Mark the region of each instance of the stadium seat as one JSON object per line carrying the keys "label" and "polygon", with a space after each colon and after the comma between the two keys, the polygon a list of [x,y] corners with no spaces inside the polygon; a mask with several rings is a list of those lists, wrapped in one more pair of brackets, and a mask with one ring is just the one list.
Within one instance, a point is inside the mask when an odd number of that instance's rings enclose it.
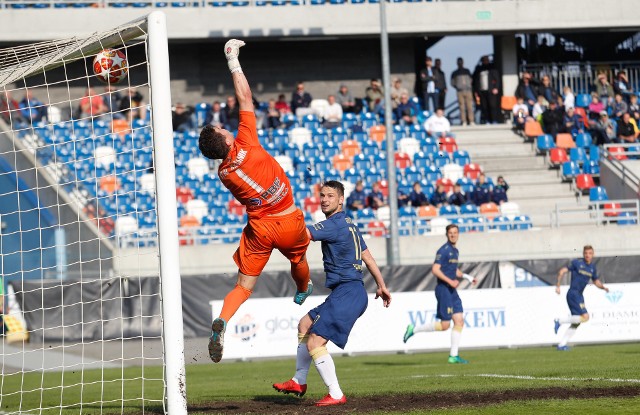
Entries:
{"label": "stadium seat", "polygon": [[373,141],[377,142],[381,142],[386,140],[386,127],[383,125],[373,125],[369,130],[369,136]]}
{"label": "stadium seat", "polygon": [[[375,141],[381,141],[378,139],[373,137],[372,133],[380,134],[381,131],[385,132],[384,136],[386,137],[386,129],[376,129],[371,131],[372,128],[378,126],[378,120],[376,115],[372,113],[368,112],[360,114],[360,125],[364,131],[369,131],[371,138]],[[383,127],[385,126],[380,126]]]}
{"label": "stadium seat", "polygon": [[399,179],[397,183],[397,188],[398,192],[400,192],[404,194],[408,194],[412,191],[412,187],[413,183],[411,183],[407,180],[402,179],[402,180]]}
{"label": "stadium seat", "polygon": [[341,172],[343,172],[346,170],[350,169],[352,167],[352,163],[351,159],[343,154],[337,154],[333,159],[333,165],[335,169]]}
{"label": "stadium seat", "polygon": [[380,150],[377,144],[371,140],[368,140],[362,143],[361,144],[361,153],[369,158],[370,158],[374,156],[380,152]]}
{"label": "stadium seat", "polygon": [[348,139],[348,134],[344,128],[342,127],[337,127],[333,129],[332,128],[330,135],[331,141],[333,141],[336,143],[340,143]]}
{"label": "stadium seat", "polygon": [[320,203],[321,203],[319,198],[311,196],[304,199],[303,202],[304,210],[308,212],[313,213],[317,211],[320,207]]}
{"label": "stadium seat", "polygon": [[199,157],[190,159],[187,163],[188,170],[188,174],[198,177],[201,181],[205,175],[209,173],[209,165],[206,159]]}
{"label": "stadium seat", "polygon": [[390,207],[388,206],[382,206],[375,210],[376,219],[385,223],[387,223],[390,219]]}
{"label": "stadium seat", "polygon": [[302,154],[303,156],[311,159],[315,159],[319,157],[322,153],[321,149],[317,144],[313,143],[305,143],[304,145],[303,143]]}
{"label": "stadium seat", "polygon": [[439,150],[437,142],[432,138],[430,137],[426,137],[426,138],[420,141],[420,145],[423,152],[427,154],[434,154],[438,152]]}
{"label": "stadium seat", "polygon": [[100,167],[100,166],[107,167],[116,162],[116,152],[114,148],[109,146],[98,146],[94,151],[93,157],[94,157],[95,166]]}
{"label": "stadium seat", "polygon": [[511,230],[511,222],[508,218],[501,216],[497,216],[493,218],[491,228],[497,230],[503,231],[507,231]]}
{"label": "stadium seat", "polygon": [[399,217],[414,217],[417,215],[416,212],[415,208],[414,208],[410,206],[405,206],[398,209],[398,213]]}
{"label": "stadium seat", "polygon": [[289,129],[290,128],[294,128],[299,127],[298,119],[295,115],[291,113],[287,113],[282,116],[282,122],[285,128]]}
{"label": "stadium seat", "polygon": [[499,215],[500,211],[499,206],[492,202],[488,202],[490,203],[485,203],[481,205],[479,210],[481,214],[490,219],[493,219],[494,217]]}
{"label": "stadium seat", "polygon": [[514,106],[517,102],[517,98],[514,96],[509,96],[503,95],[501,98],[501,108],[503,112],[511,113]]}
{"label": "stadium seat", "polygon": [[583,172],[592,176],[599,176],[600,174],[600,166],[598,161],[590,160],[589,160],[584,163],[583,168]]}
{"label": "stadium seat", "polygon": [[322,152],[324,156],[330,159],[332,159],[335,155],[340,154],[341,151],[339,145],[338,145],[332,141],[328,141],[330,142],[323,143],[322,146]]}
{"label": "stadium seat", "polygon": [[513,218],[513,229],[516,230],[527,230],[532,228],[532,223],[531,218],[527,215],[518,215]]}
{"label": "stadium seat", "polygon": [[605,217],[609,218],[616,217],[620,215],[621,204],[619,203],[604,203],[602,207],[603,213]]}
{"label": "stadium seat", "polygon": [[398,145],[399,151],[408,154],[413,158],[416,153],[420,152],[421,148],[420,143],[417,139],[410,137],[405,137],[400,140]]}
{"label": "stadium seat", "polygon": [[358,120],[355,114],[353,113],[343,113],[342,120],[342,126],[345,130],[349,130],[354,126],[358,124]]}
{"label": "stadium seat", "polygon": [[460,214],[463,215],[477,215],[479,212],[478,208],[475,204],[468,203],[461,206],[460,207]]}
{"label": "stadium seat", "polygon": [[561,179],[564,181],[572,181],[575,177],[581,173],[580,168],[577,162],[572,160],[562,163],[561,168]]}
{"label": "stadium seat", "polygon": [[457,216],[459,213],[458,208],[454,205],[443,205],[438,209],[439,216]]}
{"label": "stadium seat", "polygon": [[358,142],[354,140],[347,140],[341,143],[341,151],[343,155],[352,159],[354,156],[360,153],[360,146]]}
{"label": "stadium seat", "polygon": [[[303,127],[292,128],[289,132],[290,142],[294,144],[301,150],[302,150],[304,143],[312,143],[311,134],[311,129]],[[309,115],[305,116],[306,117]]]}
{"label": "stadium seat", "polygon": [[529,121],[525,123],[524,133],[528,140],[533,140],[534,138],[544,134],[544,133],[540,125],[537,121]]}
{"label": "stadium seat", "polygon": [[581,165],[587,161],[587,154],[584,148],[580,147],[574,147],[576,148],[571,148],[569,152],[569,157],[571,161],[575,162],[580,165]]}
{"label": "stadium seat", "polygon": [[444,165],[441,169],[443,177],[452,181],[452,182],[456,182],[464,176],[463,167],[457,164],[451,163]]}
{"label": "stadium seat", "polygon": [[514,202],[505,202],[499,205],[499,207],[501,216],[504,216],[509,218],[512,219],[516,216],[520,214],[520,208],[518,204]]}
{"label": "stadium seat", "polygon": [[382,171],[386,171],[387,169],[387,160],[386,153],[382,152],[379,153],[373,157],[373,164],[375,168]]}
{"label": "stadium seat", "polygon": [[584,174],[577,174],[575,177],[575,186],[576,192],[583,193],[590,190],[596,186],[593,179],[591,175],[582,173]]}
{"label": "stadium seat", "polygon": [[371,236],[376,237],[381,237],[386,235],[386,228],[383,222],[378,220],[374,221],[372,221],[367,224],[366,232]]}
{"label": "stadium seat", "polygon": [[431,219],[430,224],[430,234],[435,235],[446,235],[446,228],[451,222],[445,217],[436,217]]}
{"label": "stadium seat", "polygon": [[[310,107],[320,119],[324,118],[325,112],[329,105],[328,101],[325,99],[313,99],[310,104]],[[303,118],[303,122],[304,124],[304,120]]]}
{"label": "stadium seat", "polygon": [[433,156],[433,163],[436,167],[440,168],[447,164],[449,164],[451,160],[448,153],[444,151],[437,151]]}
{"label": "stadium seat", "polygon": [[418,217],[434,217],[438,216],[438,212],[435,206],[431,205],[427,205],[425,206],[421,206],[416,209],[416,213]]}
{"label": "stadium seat", "polygon": [[441,141],[440,144],[439,149],[448,153],[451,154],[457,151],[458,147],[456,143],[454,142],[445,142]]}
{"label": "stadium seat", "polygon": [[467,151],[462,150],[458,150],[453,153],[453,162],[463,167],[471,162],[470,156],[469,155]]}
{"label": "stadium seat", "polygon": [[442,178],[442,173],[440,169],[433,165],[429,165],[431,166],[426,167],[424,171],[423,172],[423,178],[427,180],[428,182],[432,183]]}
{"label": "stadium seat", "polygon": [[422,174],[420,170],[416,167],[414,166],[410,166],[405,169],[404,174],[405,180],[406,180],[410,183],[414,183],[421,180],[422,178]]}
{"label": "stadium seat", "polygon": [[100,189],[104,191],[109,194],[116,192],[120,187],[119,181],[116,175],[107,175],[100,178]]}
{"label": "stadium seat", "polygon": [[556,135],[556,147],[566,149],[576,148],[576,145],[571,134],[567,133],[560,133]]}
{"label": "stadium seat", "polygon": [[637,220],[633,212],[627,212],[629,211],[625,212],[621,212],[619,216],[620,217],[617,222],[618,225],[635,225],[637,224]]}
{"label": "stadium seat", "polygon": [[594,202],[605,201],[609,199],[605,188],[600,186],[592,186],[589,190],[589,198],[590,202]]}
{"label": "stadium seat", "polygon": [[549,152],[549,163],[551,167],[559,167],[563,163],[569,160],[565,149],[561,148],[552,148]]}
{"label": "stadium seat", "polygon": [[473,180],[477,180],[477,179],[482,172],[482,167],[475,163],[470,163],[466,165],[465,165],[463,169],[464,178],[465,177]]}
{"label": "stadium seat", "polygon": [[582,148],[589,148],[593,143],[592,136],[588,133],[578,133],[576,137],[575,142],[576,146]]}
{"label": "stadium seat", "polygon": [[299,172],[305,172],[312,169],[312,161],[308,158],[303,156],[299,156],[294,159],[294,166],[296,171]]}
{"label": "stadium seat", "polygon": [[318,118],[319,117],[314,114],[307,114],[302,117],[301,122],[301,126],[306,129],[310,131],[320,126],[320,123]]}
{"label": "stadium seat", "polygon": [[556,147],[555,142],[552,136],[548,134],[543,134],[536,137],[536,154],[547,154],[551,149]]}
{"label": "stadium seat", "polygon": [[201,219],[208,214],[208,204],[202,200],[196,199],[192,199],[185,204],[187,215],[197,218],[199,223],[203,220]]}
{"label": "stadium seat", "polygon": [[575,103],[576,107],[585,108],[589,107],[590,102],[591,104],[592,98],[591,100],[591,95],[587,94],[578,94],[575,98]]}
{"label": "stadium seat", "polygon": [[627,160],[628,156],[626,155],[626,151],[624,147],[617,146],[613,146],[608,148],[608,151],[610,155],[611,159],[620,160]]}
{"label": "stadium seat", "polygon": [[405,153],[400,152],[396,152],[394,156],[395,165],[397,169],[399,169],[403,170],[412,165],[412,163],[410,155]]}
{"label": "stadium seat", "polygon": [[203,102],[195,104],[194,113],[195,114],[197,127],[201,127],[204,126],[204,123],[208,114],[211,110],[212,109],[211,104]]}
{"label": "stadium seat", "polygon": [[362,171],[352,167],[352,168],[348,169],[343,172],[343,176],[345,181],[350,182],[355,184],[358,180],[362,180],[362,177],[364,172]]}

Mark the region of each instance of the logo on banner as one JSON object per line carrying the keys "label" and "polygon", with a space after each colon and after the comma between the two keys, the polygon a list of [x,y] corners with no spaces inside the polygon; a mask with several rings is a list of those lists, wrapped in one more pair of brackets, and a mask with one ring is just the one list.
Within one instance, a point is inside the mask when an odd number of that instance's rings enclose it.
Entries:
{"label": "logo on banner", "polygon": [[[471,328],[498,328],[506,326],[506,312],[504,308],[471,308],[465,310],[463,314],[465,326]],[[423,311],[409,311],[409,316],[411,323],[417,326],[436,321],[436,310],[425,310]]]}
{"label": "logo on banner", "polygon": [[623,292],[618,290],[619,291],[611,291],[605,294],[606,298],[613,304],[615,304],[619,302],[623,295]]}
{"label": "logo on banner", "polygon": [[259,327],[256,323],[254,318],[250,314],[246,314],[235,324],[234,328],[234,332],[232,332],[232,336],[241,339],[241,341],[247,342],[252,340],[255,337]]}

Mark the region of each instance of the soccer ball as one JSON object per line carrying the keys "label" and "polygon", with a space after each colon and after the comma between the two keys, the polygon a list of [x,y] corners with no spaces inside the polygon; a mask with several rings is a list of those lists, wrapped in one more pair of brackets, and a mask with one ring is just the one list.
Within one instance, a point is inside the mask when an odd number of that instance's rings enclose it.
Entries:
{"label": "soccer ball", "polygon": [[128,64],[126,56],[122,51],[114,49],[104,49],[96,55],[93,61],[93,69],[95,74],[99,80],[105,83],[113,84],[121,82],[128,75]]}

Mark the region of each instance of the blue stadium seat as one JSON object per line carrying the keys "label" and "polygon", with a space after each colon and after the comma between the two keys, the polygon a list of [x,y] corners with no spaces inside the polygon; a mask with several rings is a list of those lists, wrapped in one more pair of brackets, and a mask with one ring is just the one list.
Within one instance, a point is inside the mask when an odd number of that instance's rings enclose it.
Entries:
{"label": "blue stadium seat", "polygon": [[413,220],[411,219],[403,218],[398,220],[398,235],[401,236],[408,236],[412,234],[413,228]]}
{"label": "blue stadium seat", "polygon": [[361,144],[367,141],[369,141],[369,134],[363,131],[357,131],[352,133],[351,138],[351,139],[356,141]]}
{"label": "blue stadium seat", "polygon": [[272,156],[274,157],[280,154],[280,152],[279,150],[274,143],[270,142],[263,146],[265,150],[268,153]]}
{"label": "blue stadium seat", "polygon": [[510,221],[507,217],[501,216],[496,216],[493,220],[491,227],[493,229],[503,231],[507,231],[511,230],[511,225]]}
{"label": "blue stadium seat", "polygon": [[466,204],[461,206],[460,209],[460,214],[467,214],[465,215],[477,214],[479,213],[478,208],[476,205],[469,203]]}
{"label": "blue stadium seat", "polygon": [[304,171],[304,179],[307,184],[314,185],[319,183],[322,182],[322,177],[319,172],[314,169],[308,169]]}
{"label": "blue stadium seat", "polygon": [[397,181],[397,185],[398,191],[401,192],[406,195],[410,194],[412,190],[412,186],[413,184],[406,180],[402,179]]}
{"label": "blue stadium seat", "polygon": [[211,104],[203,102],[196,104],[194,110],[196,121],[198,127],[203,127],[204,125],[205,120],[208,114],[211,110]]}
{"label": "blue stadium seat", "polygon": [[365,173],[354,168],[350,168],[350,169],[344,171],[344,180],[348,181],[352,183],[357,183],[355,182],[362,179],[362,173]]}
{"label": "blue stadium seat", "polygon": [[353,127],[354,126],[358,124],[358,120],[356,115],[352,113],[344,113],[342,117],[342,127],[346,130],[352,129]]}
{"label": "blue stadium seat", "polygon": [[575,98],[575,104],[577,107],[586,108],[588,107],[592,100],[590,95],[588,94],[578,94]]}
{"label": "blue stadium seat", "polygon": [[327,142],[322,145],[322,149],[324,156],[328,158],[329,159],[331,159],[336,155],[341,153],[341,149],[340,149],[339,145],[332,141],[328,141],[330,142]]}
{"label": "blue stadium seat", "polygon": [[422,172],[415,166],[410,166],[405,169],[404,174],[405,179],[410,183],[414,183],[420,181],[422,178]]}
{"label": "blue stadium seat", "polygon": [[290,142],[285,142],[281,150],[282,153],[287,156],[294,160],[300,156],[300,150],[297,145],[294,144]]}
{"label": "blue stadium seat", "polygon": [[600,157],[600,147],[595,145],[591,145],[589,148],[589,154],[588,152],[589,158],[589,160],[598,161],[599,161]]}
{"label": "blue stadium seat", "polygon": [[384,171],[377,170],[376,168],[370,168],[364,172],[364,181],[365,185],[370,187],[371,185],[384,179],[384,174],[383,176]]}
{"label": "blue stadium seat", "polygon": [[307,114],[302,117],[302,127],[306,128],[312,131],[320,126],[319,120],[315,114]]}
{"label": "blue stadium seat", "polygon": [[541,135],[536,138],[536,150],[538,154],[546,154],[550,149],[555,148],[555,141],[551,135],[545,134],[546,135]]}
{"label": "blue stadium seat", "polygon": [[313,159],[317,158],[317,157],[321,156],[322,152],[321,148],[316,144],[314,143],[308,142],[303,144],[302,151],[302,155],[308,158]]}
{"label": "blue stadium seat", "polygon": [[353,161],[353,165],[355,169],[365,171],[371,168],[371,162],[368,156],[365,156],[365,155],[361,153],[354,156]]}
{"label": "blue stadium seat", "polygon": [[452,205],[444,205],[439,208],[439,215],[442,216],[456,216],[459,214],[458,209],[456,206]]}
{"label": "blue stadium seat", "polygon": [[416,217],[417,215],[416,211],[414,207],[406,206],[405,206],[398,209],[398,213],[399,217]]}
{"label": "blue stadium seat", "polygon": [[590,147],[593,143],[592,136],[588,133],[578,133],[575,139],[575,142],[577,147],[586,148]]}
{"label": "blue stadium seat", "polygon": [[386,172],[387,166],[387,158],[385,153],[381,152],[374,156],[373,161],[374,167],[379,170],[385,170]]}
{"label": "blue stadium seat", "polygon": [[334,180],[336,181],[340,181],[343,179],[342,178],[339,171],[335,169],[332,168],[324,173],[323,178],[324,181]]}
{"label": "blue stadium seat", "polygon": [[561,170],[561,174],[562,180],[567,181],[572,180],[576,176],[581,173],[580,168],[577,162],[571,160],[566,162],[562,164]]}
{"label": "blue stadium seat", "polygon": [[360,144],[361,146],[361,153],[369,158],[370,158],[374,156],[380,152],[380,150],[376,142],[375,142],[371,140],[368,140]]}
{"label": "blue stadium seat", "polygon": [[311,160],[303,156],[298,156],[294,158],[291,159],[293,160],[296,171],[301,172],[312,169],[312,164]]}
{"label": "blue stadium seat", "polygon": [[322,155],[317,156],[319,157],[312,158],[313,165],[315,170],[320,174],[322,175],[333,168],[333,166],[330,159]]}
{"label": "blue stadium seat", "polygon": [[581,147],[574,147],[576,148],[571,148],[569,153],[569,157],[572,162],[575,162],[580,165],[584,163],[587,159],[587,155],[585,149]]}
{"label": "blue stadium seat", "polygon": [[619,225],[636,225],[637,223],[637,219],[634,214],[633,212],[627,212],[621,212],[617,223]]}
{"label": "blue stadium seat", "polygon": [[441,178],[442,178],[442,174],[439,168],[434,165],[430,165],[424,170],[423,175],[425,179],[432,183],[436,181]]}
{"label": "blue stadium seat", "polygon": [[438,152],[439,148],[437,141],[430,137],[426,137],[420,141],[420,146],[422,151],[427,154],[433,154]]}
{"label": "blue stadium seat", "polygon": [[460,166],[465,166],[465,165],[470,163],[471,161],[470,157],[467,151],[462,150],[458,150],[453,153],[453,159],[454,163],[459,165]]}
{"label": "blue stadium seat", "polygon": [[298,121],[297,117],[293,114],[289,113],[282,115],[282,122],[287,129],[297,127],[298,125]]}
{"label": "blue stadium seat", "polygon": [[449,154],[447,152],[443,151],[439,151],[433,155],[433,163],[436,167],[440,168],[447,164],[451,163],[450,162]]}
{"label": "blue stadium seat", "polygon": [[527,230],[532,228],[532,224],[531,219],[529,216],[525,215],[519,215],[514,218],[513,230]]}
{"label": "blue stadium seat", "polygon": [[337,143],[340,143],[348,139],[348,134],[346,130],[342,127],[337,127],[331,130],[331,141],[333,141]]}
{"label": "blue stadium seat", "polygon": [[591,202],[604,201],[608,200],[609,199],[605,188],[600,186],[596,186],[589,189],[589,199]]}
{"label": "blue stadium seat", "polygon": [[322,143],[328,141],[330,137],[329,133],[326,129],[322,127],[319,127],[312,130],[311,131],[312,141],[315,143]]}
{"label": "blue stadium seat", "polygon": [[367,131],[372,127],[378,124],[378,121],[377,116],[373,113],[368,112],[360,114],[360,124],[363,130]]}
{"label": "blue stadium seat", "polygon": [[584,173],[592,175],[592,176],[596,175],[596,176],[600,174],[600,166],[598,161],[592,160],[587,160],[583,165],[583,171]]}
{"label": "blue stadium seat", "polygon": [[468,195],[472,193],[474,191],[475,185],[473,180],[467,177],[462,177],[456,181],[456,184],[460,185],[462,191],[466,193]]}

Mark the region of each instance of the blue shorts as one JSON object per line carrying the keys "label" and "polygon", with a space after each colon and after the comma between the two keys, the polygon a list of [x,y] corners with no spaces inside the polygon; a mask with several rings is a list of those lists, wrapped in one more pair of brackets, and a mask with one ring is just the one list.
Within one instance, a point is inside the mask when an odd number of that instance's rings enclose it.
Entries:
{"label": "blue shorts", "polygon": [[329,340],[342,349],[346,346],[350,332],[357,319],[365,312],[368,304],[368,297],[362,281],[349,281],[338,285],[325,300],[321,305],[309,311],[308,315],[310,316],[313,322],[310,332]]}
{"label": "blue shorts", "polygon": [[444,284],[437,284],[435,291],[437,302],[437,312],[436,317],[441,320],[448,321],[452,320],[452,315],[458,313],[463,313],[463,308],[462,303],[456,289]]}
{"label": "blue shorts", "polygon": [[587,313],[584,299],[583,294],[572,290],[567,291],[567,302],[572,316],[573,315],[582,315]]}

